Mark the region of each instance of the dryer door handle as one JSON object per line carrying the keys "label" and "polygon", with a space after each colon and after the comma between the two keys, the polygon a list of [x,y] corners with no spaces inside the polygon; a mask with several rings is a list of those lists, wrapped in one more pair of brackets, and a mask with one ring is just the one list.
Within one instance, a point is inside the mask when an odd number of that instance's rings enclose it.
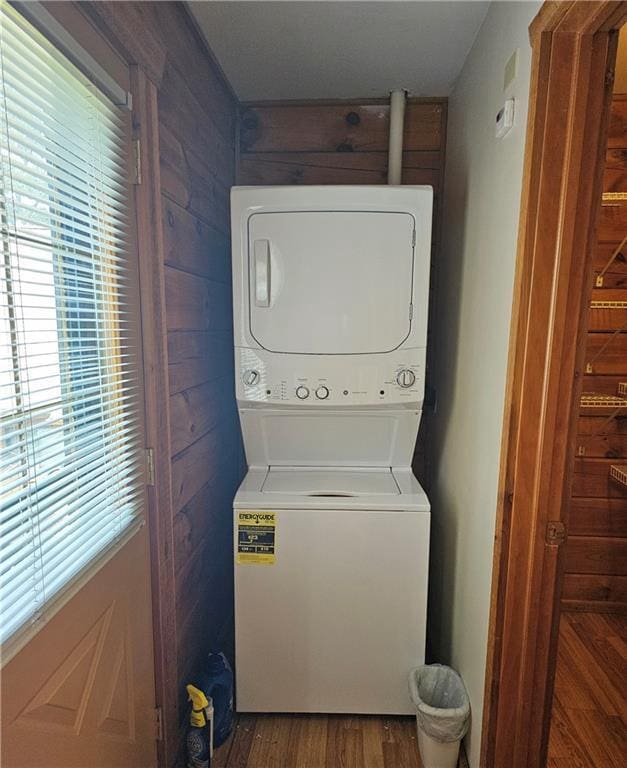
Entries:
{"label": "dryer door handle", "polygon": [[254,241],[254,273],[255,295],[255,305],[261,307],[268,307],[270,304],[271,288],[271,272],[270,241],[267,239],[258,239]]}

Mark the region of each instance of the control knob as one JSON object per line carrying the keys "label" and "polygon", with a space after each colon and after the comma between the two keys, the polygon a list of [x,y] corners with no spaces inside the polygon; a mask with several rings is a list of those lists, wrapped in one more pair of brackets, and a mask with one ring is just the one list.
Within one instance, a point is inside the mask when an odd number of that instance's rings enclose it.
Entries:
{"label": "control knob", "polygon": [[414,372],[409,369],[402,369],[398,374],[396,379],[399,386],[403,388],[409,388],[413,386],[416,380]]}
{"label": "control knob", "polygon": [[248,369],[242,374],[242,379],[245,385],[250,386],[254,386],[259,382],[260,378],[260,373],[256,370],[252,369]]}
{"label": "control knob", "polygon": [[328,398],[329,396],[329,389],[325,386],[321,386],[316,389],[316,393],[315,393],[317,398],[323,400]]}
{"label": "control knob", "polygon": [[308,388],[304,386],[299,386],[296,390],[296,395],[299,399],[303,400],[307,398],[309,396],[310,392]]}

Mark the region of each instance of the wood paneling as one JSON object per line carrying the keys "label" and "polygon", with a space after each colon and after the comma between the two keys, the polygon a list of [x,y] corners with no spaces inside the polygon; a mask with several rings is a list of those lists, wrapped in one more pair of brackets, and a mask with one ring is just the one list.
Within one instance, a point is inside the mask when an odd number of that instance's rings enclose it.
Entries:
{"label": "wood paneling", "polygon": [[618,149],[625,149],[625,137],[627,134],[627,95],[616,95],[613,100],[608,139],[607,146],[609,150]]}
{"label": "wood paneling", "polygon": [[[600,242],[613,242],[622,240],[627,229],[627,201],[617,202],[608,201],[602,204],[598,226],[598,238]],[[627,192],[624,188],[621,192]]]}
{"label": "wood paneling", "polygon": [[573,497],[619,498],[624,498],[624,493],[619,484],[611,480],[609,476],[609,468],[611,464],[616,463],[615,459],[597,458],[575,458],[572,491]]}
{"label": "wood paneling", "polygon": [[[292,185],[301,184],[387,184],[387,152],[295,152],[287,154],[278,152],[251,152],[241,154],[239,162],[239,176],[249,184],[268,184]],[[405,152],[403,156],[403,184],[428,184],[437,189],[439,182],[439,157],[437,152]]]}
{"label": "wood paneling", "polygon": [[115,47],[120,50],[128,63],[139,65],[142,70],[156,86],[160,84],[167,55],[167,49],[160,35],[155,33],[150,17],[141,3],[119,3],[109,0],[80,4],[83,11],[91,16],[106,35],[115,42]]}
{"label": "wood paneling", "polygon": [[193,150],[185,149],[168,127],[164,126],[161,130],[161,152],[160,156],[163,194],[207,224],[228,235],[228,189],[211,171],[205,159],[201,159]]}
{"label": "wood paneling", "polygon": [[562,603],[564,610],[570,611],[575,610],[619,612],[622,604],[627,603],[627,575],[578,574],[567,573],[564,578],[562,593]]}
{"label": "wood paneling", "polygon": [[170,394],[174,394],[210,381],[222,375],[221,366],[214,366],[213,361],[217,359],[226,360],[233,352],[231,330],[206,332],[184,331],[169,332],[168,337],[169,377],[169,386]]}
{"label": "wood paneling", "polygon": [[[330,102],[274,102],[243,105],[240,112],[240,139],[237,182],[243,185],[351,184],[387,184],[387,152],[389,125],[389,105],[387,101],[365,102]],[[432,238],[430,319],[436,310],[434,287],[437,279],[437,258],[441,209],[440,196],[444,165],[447,103],[445,99],[409,99],[406,107],[402,167],[403,184],[431,185],[434,189],[433,234]],[[414,470],[425,488],[429,490],[429,413],[424,413],[413,462]],[[433,346],[428,343],[427,386],[434,386],[429,379]]]}
{"label": "wood paneling", "polygon": [[226,491],[222,484],[206,483],[187,503],[182,506],[174,516],[174,535],[175,569],[178,573],[185,563],[191,559],[199,547],[207,547],[206,537],[208,532],[217,539],[217,546],[222,546],[225,532],[230,538],[230,516],[226,517],[223,513],[224,505],[230,501],[225,495]]}
{"label": "wood paneling", "polygon": [[[585,367],[586,372],[605,375],[620,375],[625,373],[625,362],[627,358],[627,331],[615,334],[605,333],[590,333],[587,340],[585,354]],[[592,370],[587,370],[589,365]]]}
{"label": "wood paneling", "polygon": [[154,24],[162,37],[166,39],[168,51],[176,51],[175,63],[179,73],[184,76],[187,86],[200,106],[202,115],[209,115],[213,123],[231,146],[235,132],[236,121],[235,96],[230,86],[221,73],[211,53],[207,48],[183,4],[174,2],[155,2],[137,4],[146,7],[146,15]]}
{"label": "wood paneling", "polygon": [[[230,468],[237,463],[236,450],[238,436],[233,428],[234,410],[232,414],[226,413],[218,425],[200,437],[186,449],[176,455],[172,462],[172,482],[173,504],[175,510],[179,510],[208,482],[215,486],[219,486],[223,475],[227,479],[230,475]],[[232,513],[229,509],[228,514],[230,519]]]}
{"label": "wood paneling", "polygon": [[603,275],[603,286],[609,288],[627,288],[627,248],[621,249],[615,259],[610,264],[610,259],[616,250],[620,245],[620,241],[612,243],[598,243],[595,249],[593,266],[595,279],[601,271],[606,270]]}
{"label": "wood paneling", "polygon": [[612,499],[608,498],[576,498],[571,501],[569,523],[569,531],[572,536],[596,536],[623,537],[627,536],[627,498]]}
{"label": "wood paneling", "polygon": [[234,167],[233,168],[234,137],[225,137],[216,126],[211,112],[206,111],[188,86],[188,76],[174,65],[168,62],[165,70],[162,84],[159,93],[160,120],[171,132],[184,148],[193,154],[197,159],[201,159],[209,170],[212,177],[218,180],[226,187],[232,182]]}
{"label": "wood paneling", "polygon": [[618,576],[627,574],[627,539],[623,538],[595,537],[578,536],[570,535],[566,544],[566,573],[614,575]]}
{"label": "wood paneling", "polygon": [[224,376],[213,381],[171,395],[170,400],[171,435],[171,448],[173,456],[188,447],[197,439],[197,435],[202,435],[210,431],[218,425],[221,417],[221,407],[224,401],[232,395],[232,382],[230,377]]}
{"label": "wood paneling", "polygon": [[[240,127],[241,147],[243,152],[385,152],[388,146],[389,106],[388,102],[370,103],[347,102],[341,103],[302,103],[277,102],[266,104],[249,104],[242,110]],[[443,119],[446,104],[445,100],[409,100],[406,111],[406,126],[404,134],[404,148],[408,151],[439,151],[444,140]]]}
{"label": "wood paneling", "polygon": [[588,332],[609,332],[627,330],[627,287],[623,288],[619,287],[615,288],[606,287],[598,289],[594,289],[592,293],[592,300],[593,304],[588,314]]}
{"label": "wood paneling", "polygon": [[581,417],[578,421],[578,432],[576,442],[577,455],[589,458],[604,458],[613,459],[625,457],[627,453],[627,418],[623,416],[611,416],[615,411],[608,409],[608,416],[599,416]]}
{"label": "wood paneling", "polygon": [[627,381],[627,374],[623,375],[616,375],[599,376],[593,375],[584,375],[583,380],[582,393],[604,393],[614,395],[618,394],[618,387],[621,382]]}
{"label": "wood paneling", "polygon": [[211,227],[188,211],[164,197],[163,208],[165,263],[172,267],[222,283],[231,284],[231,261],[230,244],[228,236]]}
{"label": "wood paneling", "polygon": [[[609,468],[612,463],[624,463],[627,456],[627,410],[580,408],[577,429],[575,467],[569,511],[562,604],[564,608],[582,610],[627,611],[625,584],[627,580],[627,497],[619,484],[609,478]],[[583,392],[617,396],[619,383],[627,381],[627,262],[622,250],[608,268],[607,264],[627,233],[627,200],[605,200],[601,210],[593,266],[593,281],[604,270],[602,287],[592,287],[591,296],[593,304],[587,312],[588,333],[585,352],[586,371],[593,370],[583,377]],[[611,122],[603,185],[604,192],[627,192],[627,99],[614,98],[611,109]]]}
{"label": "wood paneling", "polygon": [[169,331],[224,331],[232,328],[232,300],[230,286],[220,283],[186,272],[166,266],[166,292],[167,322]]}
{"label": "wood paneling", "polygon": [[627,191],[627,149],[616,149],[608,150],[606,157],[606,162],[603,185],[606,192],[623,192]]}

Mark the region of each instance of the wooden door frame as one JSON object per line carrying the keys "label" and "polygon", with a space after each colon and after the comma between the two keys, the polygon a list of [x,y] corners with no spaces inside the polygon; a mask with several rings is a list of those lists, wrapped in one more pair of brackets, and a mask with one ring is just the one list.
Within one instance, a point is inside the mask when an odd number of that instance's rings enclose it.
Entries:
{"label": "wooden door frame", "polygon": [[567,505],[572,480],[577,409],[572,406],[580,396],[586,327],[584,312],[592,290],[592,257],[602,193],[602,177],[608,126],[617,30],[627,19],[627,2],[545,2],[531,25],[532,70],[504,424],[503,430],[480,766],[484,768],[540,768],[545,766],[556,660],[561,579],[560,546],[547,535],[550,521],[567,523]]}
{"label": "wooden door frame", "polygon": [[157,765],[165,767],[173,764],[180,745],[178,702],[179,698],[179,682],[177,678],[174,559],[172,515],[172,491],[170,435],[168,365],[164,254],[159,155],[158,89],[141,65],[130,64],[131,90],[133,101],[133,134],[138,172],[135,188],[135,203],[137,250],[140,268],[140,292],[146,435],[146,447],[151,452],[152,464],[147,490],[148,518],[150,539],[153,630],[156,705],[159,716],[157,727]]}

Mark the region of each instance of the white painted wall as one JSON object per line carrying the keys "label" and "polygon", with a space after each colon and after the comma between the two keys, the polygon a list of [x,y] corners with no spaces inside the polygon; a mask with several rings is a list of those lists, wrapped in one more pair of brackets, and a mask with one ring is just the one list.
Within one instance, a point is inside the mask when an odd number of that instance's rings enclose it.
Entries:
{"label": "white painted wall", "polygon": [[[540,2],[494,2],[490,8],[454,88],[449,104],[442,253],[438,279],[438,319],[435,325],[437,409],[433,422],[434,465],[430,613],[430,636],[436,657],[460,671],[470,695],[473,717],[466,745],[471,768],[479,768],[479,759],[497,491],[502,426],[530,73],[529,25],[539,8]],[[516,99],[515,126],[503,140],[494,138],[495,116],[508,95]],[[519,49],[517,78],[504,92],[504,66],[514,50]]]}

